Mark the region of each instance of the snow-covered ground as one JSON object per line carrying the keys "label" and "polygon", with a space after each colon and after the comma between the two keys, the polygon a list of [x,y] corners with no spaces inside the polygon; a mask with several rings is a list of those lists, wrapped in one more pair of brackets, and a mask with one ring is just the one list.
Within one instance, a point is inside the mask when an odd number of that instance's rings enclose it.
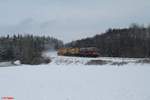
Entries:
{"label": "snow-covered ground", "polygon": [[89,58],[83,57],[75,57],[61,56],[57,56],[57,52],[47,52],[43,53],[43,56],[47,57],[51,57],[49,58],[52,59],[51,65],[52,63],[52,65],[54,64],[63,66],[61,65],[84,65],[90,61],[92,60],[96,60],[111,61],[112,63],[115,62],[123,62],[134,63],[138,61],[139,60],[143,60],[143,58],[120,58],[114,57],[116,58],[110,57],[99,57],[95,58],[87,57]]}
{"label": "snow-covered ground", "polygon": [[[100,65],[96,66],[94,65],[88,66],[83,64],[92,59],[101,59],[112,60],[112,58],[83,58],[69,57],[71,58],[65,57],[57,57],[55,53],[50,53],[46,55],[49,56],[53,59],[52,63],[48,64],[36,65],[23,65],[8,67],[0,67],[0,96],[13,96],[17,100],[150,100],[150,64],[140,64],[130,63],[119,67],[117,66],[107,64],[105,65]],[[134,61],[137,59],[126,59],[116,58],[115,61]],[[60,62],[61,58],[63,61],[65,58],[68,61],[72,63],[64,63],[64,61]]]}

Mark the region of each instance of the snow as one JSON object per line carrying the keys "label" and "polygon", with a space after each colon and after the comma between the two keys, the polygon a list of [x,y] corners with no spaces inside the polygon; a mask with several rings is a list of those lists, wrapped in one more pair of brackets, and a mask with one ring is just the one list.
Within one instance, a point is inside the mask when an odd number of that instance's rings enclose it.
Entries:
{"label": "snow", "polygon": [[45,52],[44,51],[43,56],[47,57],[51,57],[49,58],[53,60],[52,61],[51,64],[62,65],[60,66],[65,65],[84,65],[90,61],[93,60],[101,60],[115,62],[123,62],[134,63],[139,60],[141,60],[144,58],[120,58],[114,57],[116,58],[108,57],[99,57],[95,58],[87,57],[89,58],[83,57],[76,57],[62,56],[57,56],[57,52]]}
{"label": "snow", "polygon": [[6,67],[14,65],[11,63],[13,62],[0,62],[0,67]]}
{"label": "snow", "polygon": [[19,60],[17,60],[13,62],[15,63],[13,64],[17,65],[21,65],[21,61]]}
{"label": "snow", "polygon": [[[103,59],[101,58],[89,58],[69,57],[71,58],[65,57],[61,57],[63,56],[57,57],[54,53],[46,55],[53,58],[53,62],[49,64],[35,65],[23,65],[8,67],[0,67],[0,96],[13,96],[17,100],[150,100],[150,80],[149,75],[150,77],[150,64],[140,64],[130,63],[119,67],[107,64],[108,65],[101,65],[97,66],[93,65],[89,66],[83,64],[92,59]],[[74,62],[65,64],[64,62],[58,63],[56,62],[63,58],[67,60]],[[116,57],[115,61],[121,61],[123,60]],[[129,61],[129,60],[133,61],[137,59],[123,59]],[[80,63],[74,63],[77,59]],[[109,60],[113,58],[102,58]]]}

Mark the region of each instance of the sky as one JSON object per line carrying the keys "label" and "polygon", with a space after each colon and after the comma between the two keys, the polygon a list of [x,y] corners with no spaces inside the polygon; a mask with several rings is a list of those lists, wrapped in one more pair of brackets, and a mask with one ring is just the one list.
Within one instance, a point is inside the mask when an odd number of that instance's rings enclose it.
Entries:
{"label": "sky", "polygon": [[73,40],[94,36],[96,34],[100,34],[104,32],[109,28],[118,28],[127,27],[132,23],[136,23],[144,25],[146,25],[150,24],[150,12],[149,14],[150,6],[150,0],[0,0],[0,35],[13,34],[28,34],[41,35],[52,36],[62,40],[65,42],[69,42]]}

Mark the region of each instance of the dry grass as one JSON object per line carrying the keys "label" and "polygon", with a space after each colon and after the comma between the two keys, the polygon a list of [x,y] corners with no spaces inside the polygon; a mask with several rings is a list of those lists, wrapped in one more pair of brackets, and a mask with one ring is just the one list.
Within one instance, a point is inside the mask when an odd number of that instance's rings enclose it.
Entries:
{"label": "dry grass", "polygon": [[92,60],[87,63],[85,64],[88,65],[103,65],[111,63],[111,61],[99,60]]}

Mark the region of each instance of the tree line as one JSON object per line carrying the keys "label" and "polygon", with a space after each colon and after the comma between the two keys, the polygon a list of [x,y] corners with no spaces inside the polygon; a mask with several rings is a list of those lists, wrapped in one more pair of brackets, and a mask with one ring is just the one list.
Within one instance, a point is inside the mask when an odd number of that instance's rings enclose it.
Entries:
{"label": "tree line", "polygon": [[42,57],[42,52],[45,50],[55,50],[63,46],[63,42],[57,39],[50,37],[41,36],[25,35],[24,36],[20,35],[15,35],[11,36],[7,35],[8,36],[4,36],[0,37],[0,62],[7,61],[12,61],[19,60],[24,64],[34,64],[47,63],[45,62],[49,60]]}
{"label": "tree line", "polygon": [[97,47],[101,56],[118,57],[150,57],[150,26],[148,27],[141,26],[136,24],[132,24],[131,26],[127,28],[117,29],[109,29],[104,33],[96,35],[94,37],[82,39],[81,40],[73,41],[72,42],[65,45],[67,47]]}

